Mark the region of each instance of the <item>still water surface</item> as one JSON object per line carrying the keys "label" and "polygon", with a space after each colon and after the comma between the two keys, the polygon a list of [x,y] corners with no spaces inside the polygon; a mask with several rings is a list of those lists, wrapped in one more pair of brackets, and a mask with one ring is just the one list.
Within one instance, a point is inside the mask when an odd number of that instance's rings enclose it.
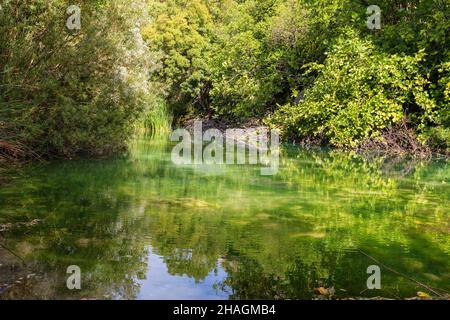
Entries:
{"label": "still water surface", "polygon": [[[260,176],[260,168],[253,166],[213,166],[181,167],[173,165],[170,158],[171,145],[146,139],[136,142],[128,156],[114,159],[65,161],[36,165],[12,174],[12,182],[0,188],[0,283],[0,299],[18,298],[107,299],[310,299],[315,297],[315,287],[331,288],[337,298],[382,296],[388,298],[414,297],[418,291],[428,291],[409,280],[382,267],[382,290],[367,290],[367,267],[376,264],[367,255],[400,273],[443,291],[450,291],[450,166],[444,161],[429,162],[367,160],[351,154],[290,148],[284,149],[279,173],[274,177]],[[67,268],[70,264],[80,266],[82,273],[82,290],[71,291],[66,288]]]}

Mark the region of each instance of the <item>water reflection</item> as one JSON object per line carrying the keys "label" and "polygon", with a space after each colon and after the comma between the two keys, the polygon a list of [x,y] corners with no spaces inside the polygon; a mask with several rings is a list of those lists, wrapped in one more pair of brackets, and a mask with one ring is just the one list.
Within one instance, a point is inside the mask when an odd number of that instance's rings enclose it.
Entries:
{"label": "water reflection", "polygon": [[[279,174],[273,177],[262,177],[257,166],[226,166],[214,171],[199,167],[175,167],[170,160],[170,145],[142,140],[137,142],[129,156],[111,160],[62,162],[38,166],[14,173],[14,183],[0,189],[0,244],[0,298],[193,299],[312,299],[317,287],[333,288],[339,298],[361,296],[410,297],[423,290],[410,281],[388,272],[383,272],[382,291],[366,291],[367,267],[374,263],[358,251],[361,250],[399,271],[442,290],[450,291],[450,239],[449,235],[450,171],[447,163],[438,161],[430,163],[397,163],[380,159],[370,161],[353,154],[285,149]],[[82,270],[82,291],[71,291],[65,287],[68,265],[79,265]]]}
{"label": "water reflection", "polygon": [[[212,300],[227,299],[228,295],[225,291],[218,287],[221,282],[227,278],[227,274],[223,268],[221,260],[217,261],[216,266],[201,280],[196,280],[188,275],[184,274],[174,275],[170,273],[164,258],[153,253],[151,248],[149,248],[148,267],[146,279],[139,281],[140,291],[136,298],[147,300],[169,300],[174,298],[174,292],[177,292],[177,299],[184,300]],[[189,260],[189,256],[184,258]]]}

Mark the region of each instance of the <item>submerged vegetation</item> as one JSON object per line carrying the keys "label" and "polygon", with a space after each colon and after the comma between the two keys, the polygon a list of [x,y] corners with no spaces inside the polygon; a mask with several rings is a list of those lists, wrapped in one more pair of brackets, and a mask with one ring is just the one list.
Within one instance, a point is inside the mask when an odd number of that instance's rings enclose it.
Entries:
{"label": "submerged vegetation", "polygon": [[[170,162],[171,144],[144,139],[132,145],[132,157],[96,161],[61,161],[50,166],[33,166],[20,171],[16,183],[0,190],[0,235],[0,242],[24,261],[0,249],[0,298],[71,298],[123,299],[150,298],[314,299],[318,292],[329,292],[328,298],[341,299],[357,297],[411,298],[421,291],[439,299],[433,292],[383,268],[382,291],[366,290],[367,266],[375,264],[362,251],[392,269],[431,287],[443,297],[450,292],[448,268],[450,249],[448,210],[449,167],[440,162],[429,164],[419,160],[397,162],[379,159],[370,161],[354,153],[308,151],[291,148],[283,150],[281,172],[272,178],[261,176],[258,169],[245,166],[230,166],[222,168],[178,167]],[[64,288],[67,266],[76,264],[83,270],[83,291],[71,291]],[[2,284],[6,284],[6,293],[2,296]],[[36,274],[28,280],[27,274]]]}

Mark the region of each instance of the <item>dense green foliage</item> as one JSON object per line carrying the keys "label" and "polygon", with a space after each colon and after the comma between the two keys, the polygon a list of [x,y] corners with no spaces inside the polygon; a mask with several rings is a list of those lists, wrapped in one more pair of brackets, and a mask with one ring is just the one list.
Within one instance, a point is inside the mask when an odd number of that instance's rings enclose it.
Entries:
{"label": "dense green foliage", "polygon": [[376,138],[395,124],[407,119],[423,141],[442,149],[448,149],[450,103],[449,65],[450,61],[449,38],[450,4],[446,1],[439,0],[427,1],[375,1],[381,9],[381,30],[370,30],[367,26],[368,14],[366,1],[335,0],[325,1],[299,0],[272,0],[216,1],[210,0],[180,1],[170,0],[165,2],[153,1],[155,9],[151,10],[155,22],[144,31],[144,37],[155,50],[162,50],[161,60],[163,67],[159,76],[163,81],[169,103],[177,114],[194,113],[238,120],[247,117],[265,118],[268,124],[279,129],[288,137],[303,139],[313,137],[336,146],[344,147],[353,146],[368,138]]}
{"label": "dense green foliage", "polygon": [[420,140],[437,149],[450,151],[450,74],[449,25],[450,5],[447,0],[379,0],[374,3],[381,8],[381,30],[370,30],[367,26],[368,2],[360,0],[154,0],[112,1],[92,0],[81,3],[82,25],[81,30],[68,30],[65,26],[69,1],[61,0],[1,1],[0,16],[0,155],[7,147],[12,152],[26,148],[40,153],[70,156],[81,153],[102,154],[120,149],[132,134],[137,123],[154,129],[171,125],[168,109],[180,123],[187,116],[197,115],[239,122],[249,118],[257,118],[280,130],[286,138],[323,142],[340,147],[352,147],[369,138],[377,139],[399,122],[408,122]]}
{"label": "dense green foliage", "polygon": [[2,1],[0,16],[0,139],[13,144],[21,144],[38,153],[68,156],[81,153],[98,154],[110,153],[122,147],[132,132],[137,117],[150,106],[152,94],[148,80],[148,70],[151,65],[151,57],[137,27],[146,21],[144,1],[83,1],[81,8],[81,30],[66,29],[66,21],[70,16],[66,11],[70,3],[62,0],[44,0],[22,1]]}
{"label": "dense green foliage", "polygon": [[364,40],[359,40],[352,32],[350,36],[339,38],[327,58],[324,64],[312,64],[309,70],[318,74],[313,86],[307,90],[307,99],[298,105],[289,104],[282,107],[277,111],[271,122],[288,131],[303,135],[322,135],[334,145],[341,146],[349,146],[365,138],[379,136],[380,130],[388,126],[401,121],[404,115],[403,105],[414,104],[420,109],[420,124],[432,118],[434,107],[433,101],[429,98],[424,89],[427,82],[420,74],[419,70],[420,56],[412,57],[391,56],[376,52],[372,43]]}

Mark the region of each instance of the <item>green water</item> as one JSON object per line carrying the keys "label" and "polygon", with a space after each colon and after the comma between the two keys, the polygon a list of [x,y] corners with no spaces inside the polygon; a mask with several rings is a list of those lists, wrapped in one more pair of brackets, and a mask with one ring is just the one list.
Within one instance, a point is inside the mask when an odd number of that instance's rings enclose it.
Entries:
{"label": "green water", "polygon": [[[416,296],[418,291],[431,292],[411,281],[381,267],[381,290],[367,290],[367,267],[377,264],[362,251],[394,270],[443,292],[450,291],[450,239],[449,235],[450,167],[445,161],[420,162],[410,161],[367,160],[350,154],[289,148],[284,150],[279,173],[274,177],[261,176],[257,166],[176,166],[170,161],[170,144],[141,140],[135,144],[129,156],[106,160],[60,161],[29,167],[11,174],[9,184],[0,187],[0,250],[0,299],[25,298],[106,299],[313,299],[317,287],[334,288],[336,298],[365,297],[407,298]],[[81,290],[70,290],[66,288],[67,268],[70,264],[81,267]]]}

